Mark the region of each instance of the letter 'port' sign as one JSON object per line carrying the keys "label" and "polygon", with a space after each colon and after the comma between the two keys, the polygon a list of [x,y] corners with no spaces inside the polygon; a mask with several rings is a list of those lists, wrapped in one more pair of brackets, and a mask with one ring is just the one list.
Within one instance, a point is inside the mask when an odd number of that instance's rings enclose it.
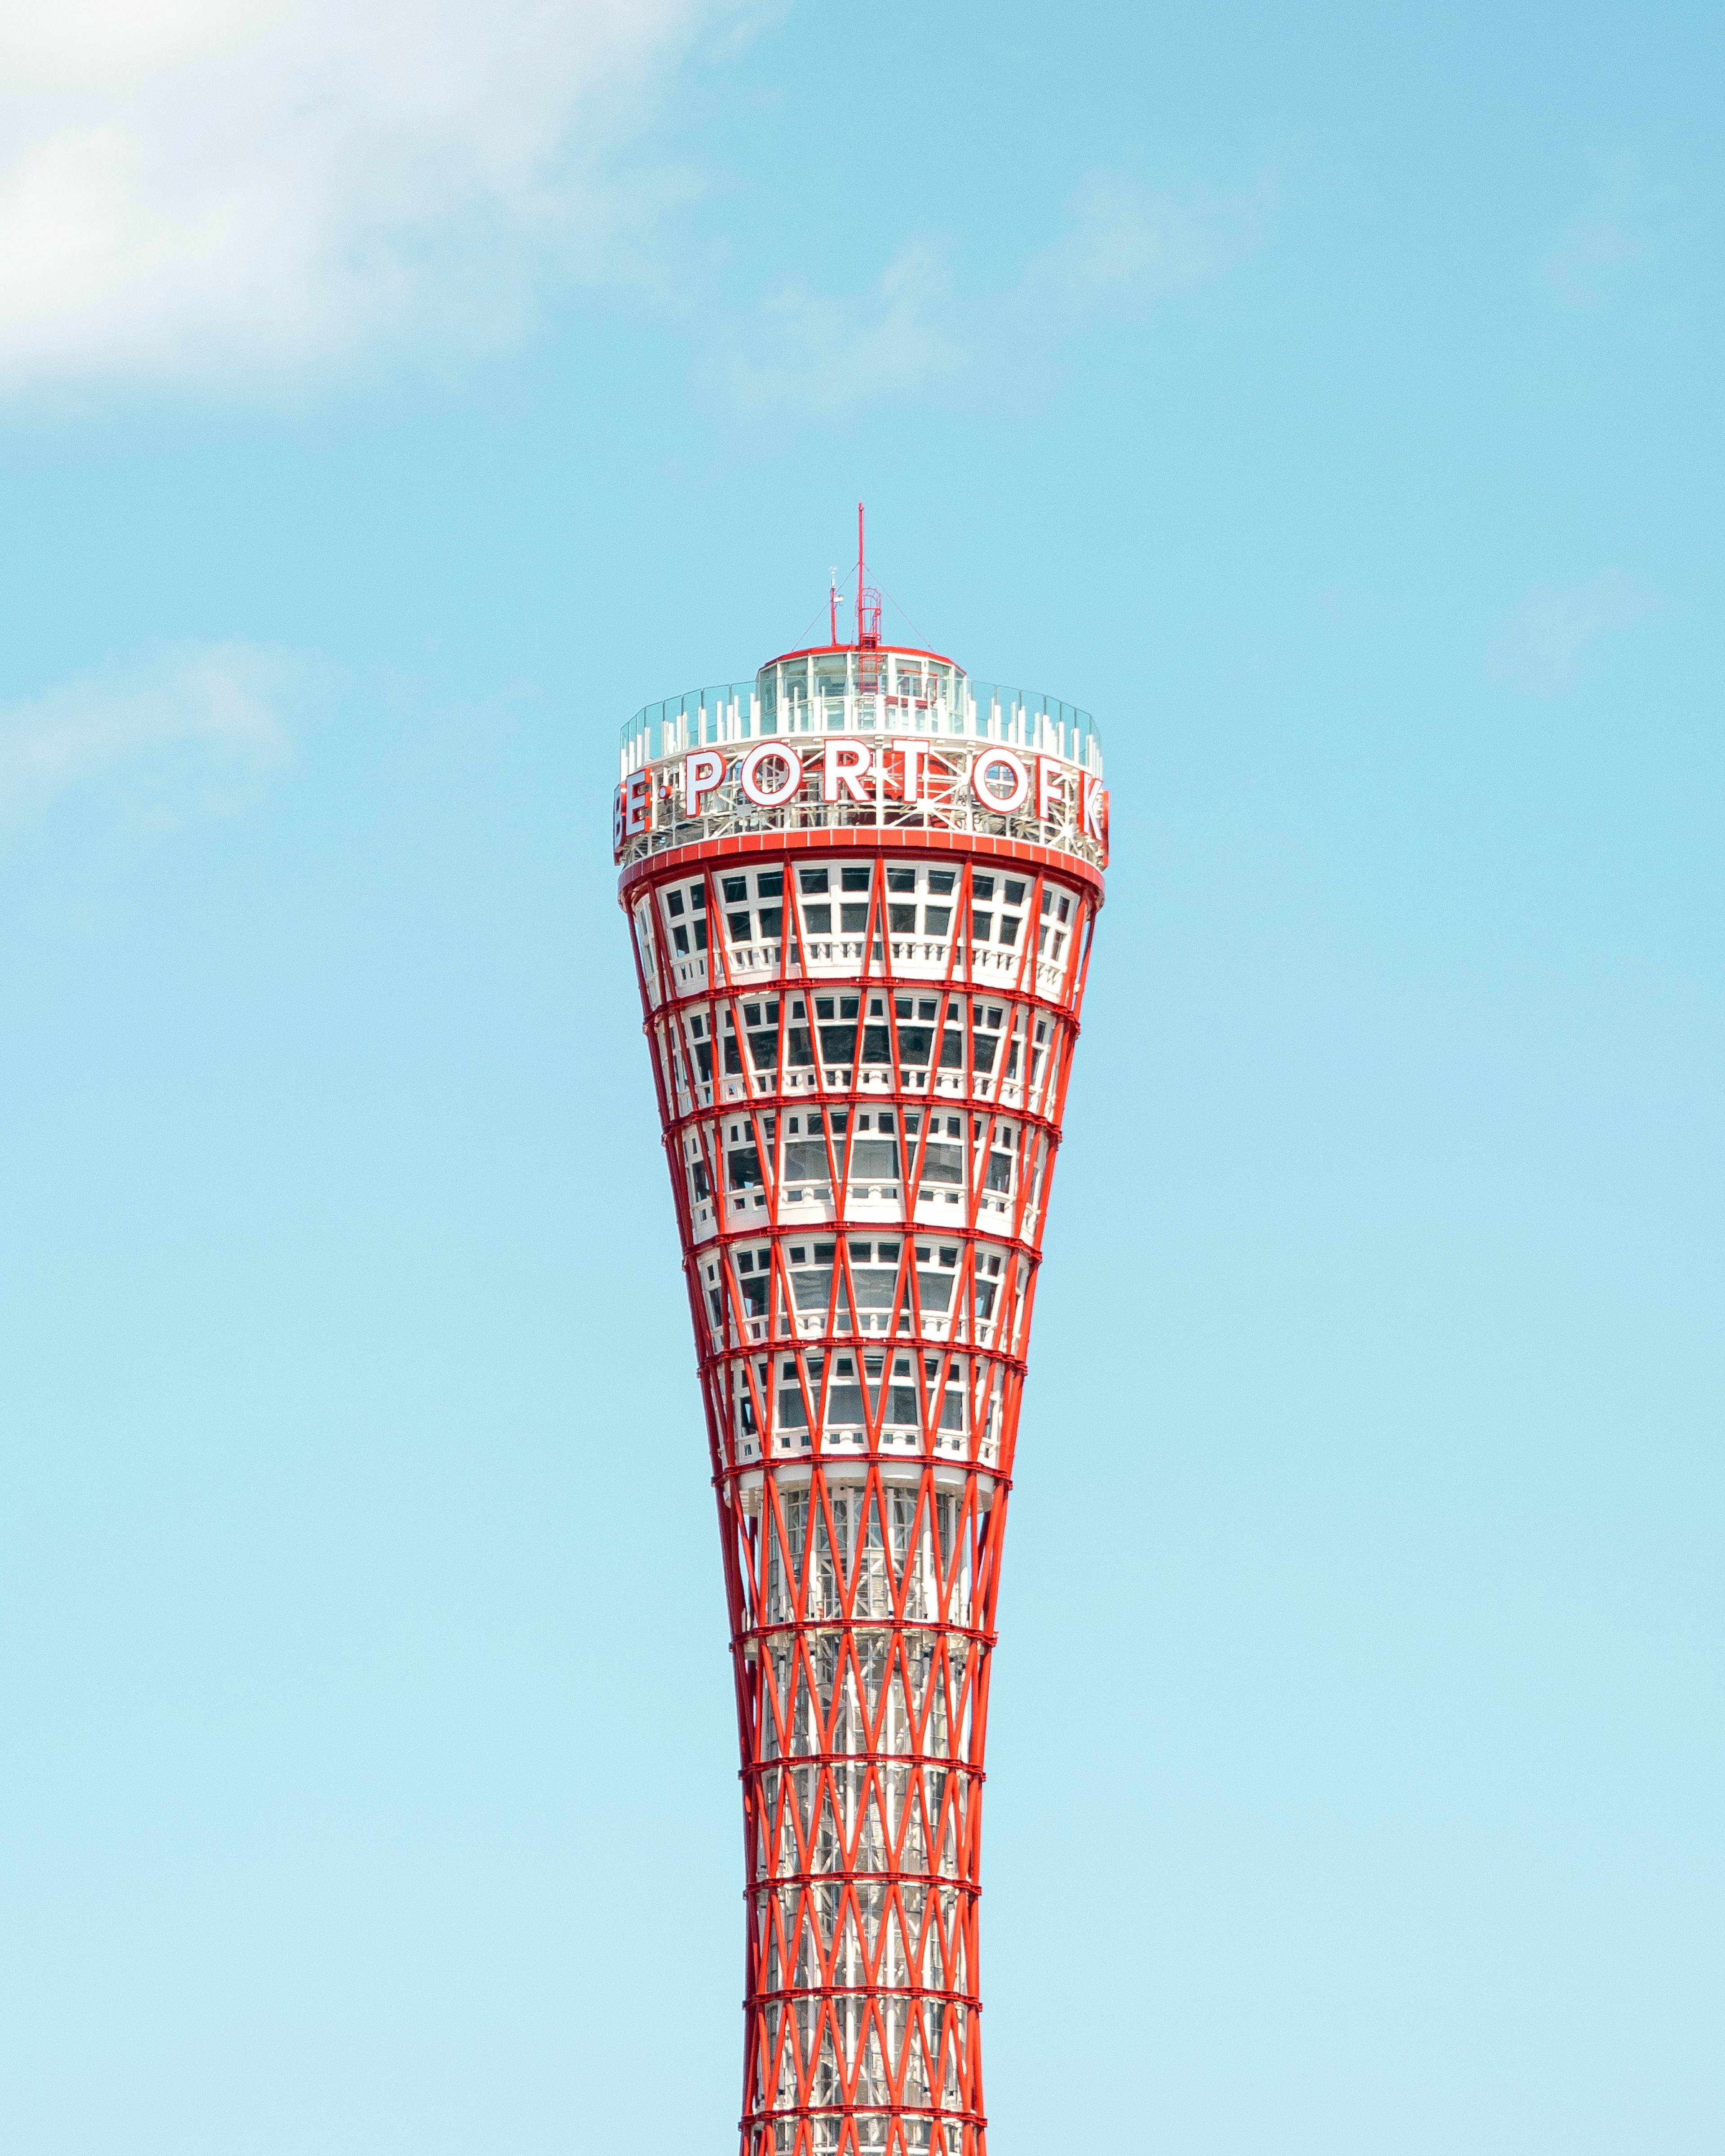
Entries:
{"label": "letter 'port' sign", "polygon": [[726,819],[723,828],[823,828],[835,809],[845,824],[872,821],[871,811],[916,809],[930,830],[971,829],[971,813],[1019,819],[1014,835],[1060,848],[1076,839],[1108,852],[1107,794],[1101,781],[1075,763],[994,745],[945,745],[927,738],[881,737],[871,742],[841,737],[801,747],[785,739],[757,740],[736,757],[710,747],[646,766],[626,776],[614,794],[613,837],[615,859],[649,833],[660,834],[660,844],[679,844],[678,827],[690,826],[689,840],[703,837],[714,817]]}

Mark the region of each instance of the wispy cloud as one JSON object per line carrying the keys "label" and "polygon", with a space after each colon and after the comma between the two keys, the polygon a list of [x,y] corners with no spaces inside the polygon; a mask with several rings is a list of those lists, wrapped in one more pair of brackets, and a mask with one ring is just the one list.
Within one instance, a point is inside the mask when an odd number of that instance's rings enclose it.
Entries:
{"label": "wispy cloud", "polygon": [[1079,316],[1106,306],[1143,302],[1211,276],[1219,266],[1218,236],[1214,223],[1186,204],[1095,174],[1076,197],[1070,227],[1054,245],[1029,264],[1024,280],[1024,298],[1039,305],[1050,300]]}
{"label": "wispy cloud", "polygon": [[46,817],[64,801],[97,798],[136,827],[159,830],[240,809],[290,760],[290,746],[278,709],[287,670],[279,656],[244,645],[224,645],[186,653],[127,680],[83,680],[0,711],[0,831],[14,830]]}
{"label": "wispy cloud", "polygon": [[1594,311],[1608,304],[1632,275],[1653,259],[1657,245],[1659,213],[1668,196],[1648,181],[1636,157],[1620,152],[1594,159],[1594,182],[1588,201],[1563,227],[1535,265],[1534,282],[1546,297],[1559,306],[1581,311]]}
{"label": "wispy cloud", "polygon": [[747,413],[831,417],[879,400],[927,391],[1002,363],[1024,345],[1027,322],[1034,323],[1039,343],[1078,328],[1101,310],[1137,306],[1216,274],[1222,257],[1217,222],[1173,200],[1095,175],[1075,196],[1061,236],[988,298],[961,302],[947,250],[927,239],[904,247],[872,286],[859,295],[834,296],[798,284],[783,288],[732,331],[707,365],[707,372],[729,401]]}
{"label": "wispy cloud", "polygon": [[745,410],[833,416],[880,398],[922,389],[959,372],[966,357],[946,259],[937,247],[921,242],[903,249],[869,292],[860,298],[833,298],[793,285],[773,296],[744,329],[735,329],[713,362],[713,373],[733,401]]}
{"label": "wispy cloud", "polygon": [[1609,571],[1568,586],[1548,587],[1533,593],[1516,613],[1500,643],[1497,654],[1502,669],[1522,689],[1537,695],[1558,694],[1578,681],[1586,654],[1608,633],[1635,625],[1652,610],[1652,598],[1643,586],[1619,571]]}
{"label": "wispy cloud", "polygon": [[547,267],[590,266],[638,234],[641,203],[662,199],[675,176],[629,162],[657,87],[703,38],[733,37],[765,12],[752,0],[561,0],[497,6],[483,0],[72,0],[28,8],[14,0],[0,12],[0,394],[119,379],[251,382],[331,366],[376,343],[430,331],[483,340],[515,327]]}

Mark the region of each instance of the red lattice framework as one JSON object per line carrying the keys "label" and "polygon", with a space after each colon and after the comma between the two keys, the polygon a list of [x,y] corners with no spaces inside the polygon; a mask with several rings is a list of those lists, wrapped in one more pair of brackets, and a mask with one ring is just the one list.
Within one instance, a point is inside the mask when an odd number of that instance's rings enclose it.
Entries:
{"label": "red lattice framework", "polygon": [[[742,2156],[984,2156],[977,1907],[988,1681],[1014,1454],[1041,1240],[1102,883],[1095,868],[1061,850],[996,837],[877,828],[740,834],[649,856],[623,875],[699,1352],[732,1631],[745,1814],[747,1982]],[[906,935],[890,885],[949,896],[957,926],[942,938]],[[1019,894],[1014,947],[979,947],[976,932],[1007,933],[1001,892]],[[829,913],[842,894],[848,927],[834,937]]]}

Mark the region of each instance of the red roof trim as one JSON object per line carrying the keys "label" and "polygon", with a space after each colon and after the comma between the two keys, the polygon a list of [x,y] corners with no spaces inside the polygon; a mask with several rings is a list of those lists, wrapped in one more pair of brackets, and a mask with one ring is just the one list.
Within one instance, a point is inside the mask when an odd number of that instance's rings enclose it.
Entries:
{"label": "red roof trim", "polygon": [[782,857],[847,850],[872,853],[947,853],[1038,868],[1073,879],[1088,887],[1099,910],[1105,901],[1105,881],[1101,870],[1060,850],[991,835],[925,830],[838,829],[742,834],[701,841],[649,855],[626,869],[619,879],[619,904],[626,911],[636,886],[670,880],[706,862],[722,858]]}
{"label": "red roof trim", "polygon": [[[800,648],[778,654],[765,662],[758,672],[792,660],[809,657],[831,656],[836,654],[858,651],[860,648],[853,643]],[[865,648],[870,650],[933,660],[938,663],[957,667],[959,663],[947,656],[923,648],[883,644]]]}

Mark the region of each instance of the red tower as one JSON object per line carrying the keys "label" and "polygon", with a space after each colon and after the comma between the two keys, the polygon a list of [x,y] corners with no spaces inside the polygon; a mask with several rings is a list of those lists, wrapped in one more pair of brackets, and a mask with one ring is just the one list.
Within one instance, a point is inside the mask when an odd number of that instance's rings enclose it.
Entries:
{"label": "red tower", "polygon": [[860,597],[857,643],[788,653],[741,682],[648,707],[624,731],[613,837],[632,933],[695,1328],[730,1614],[744,1799],[747,1943],[742,2156],[984,2156],[977,1898],[989,1670],[1017,1424],[1040,1246],[1108,845],[1099,740],[1088,715],[1038,696],[970,680],[950,659],[880,643],[878,601]]}

